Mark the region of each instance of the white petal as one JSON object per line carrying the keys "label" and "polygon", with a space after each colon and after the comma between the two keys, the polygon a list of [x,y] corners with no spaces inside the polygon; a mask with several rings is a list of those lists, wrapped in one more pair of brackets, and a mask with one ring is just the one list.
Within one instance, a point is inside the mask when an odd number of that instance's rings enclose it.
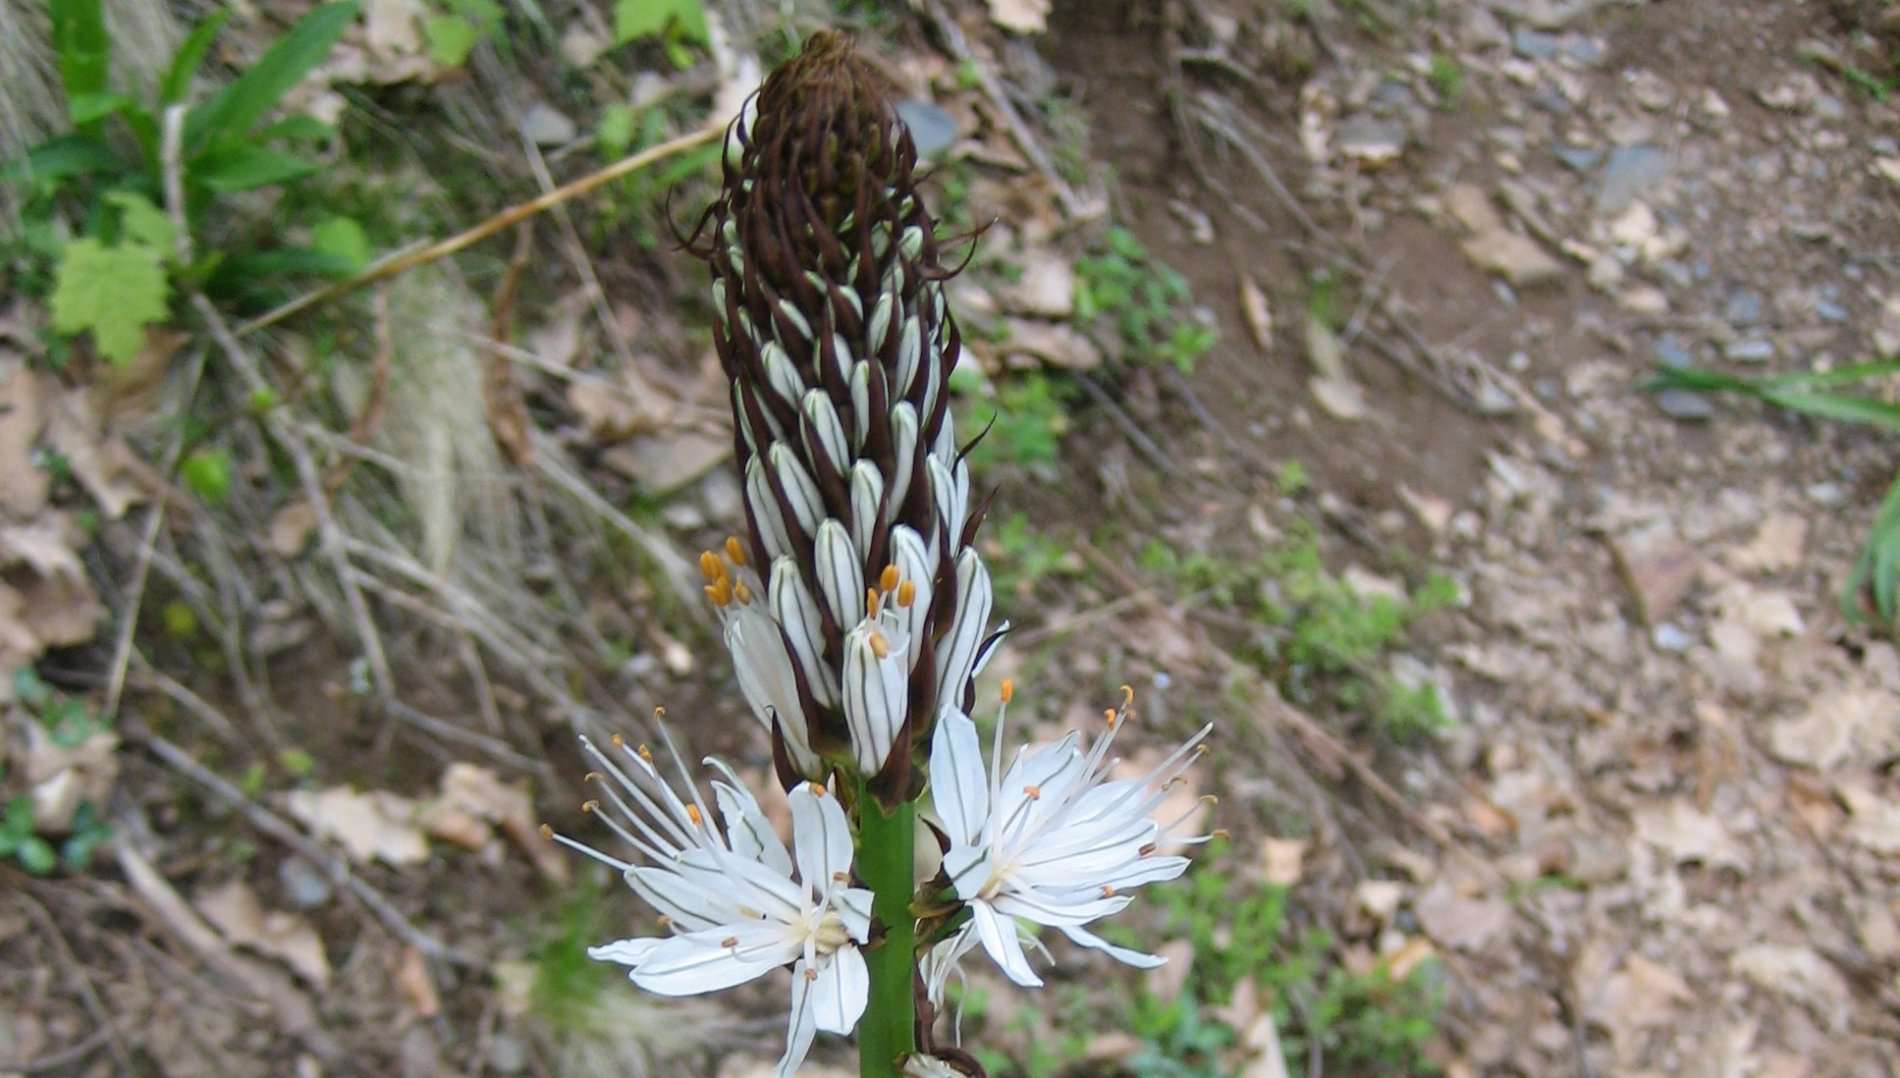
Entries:
{"label": "white petal", "polygon": [[729,843],[735,854],[756,860],[789,877],[794,869],[789,854],[755,798],[729,766],[717,758],[707,758],[706,763],[722,773],[728,781],[712,783],[716,800],[719,805]]}
{"label": "white petal", "polygon": [[814,979],[807,976],[808,966],[802,959],[794,966],[791,1005],[788,1020],[787,1047],[775,1070],[775,1078],[789,1078],[797,1072],[808,1054],[816,1032],[816,1019],[812,997]]}
{"label": "white petal", "polygon": [[873,892],[863,888],[843,888],[833,891],[831,898],[831,908],[837,912],[851,938],[860,943],[868,942],[872,910]]}
{"label": "white petal", "polygon": [[869,978],[867,965],[856,947],[845,947],[836,952],[811,987],[816,1026],[821,1031],[844,1035],[852,1032],[868,1003]]}
{"label": "white petal", "polygon": [[1046,892],[1034,891],[1009,891],[994,899],[993,904],[998,912],[1052,927],[1083,925],[1118,912],[1134,900],[1132,895],[1115,895],[1103,898],[1098,891],[1089,897],[1072,900],[1060,900]]}
{"label": "white petal", "polygon": [[890,490],[885,503],[885,519],[887,524],[895,520],[909,491],[919,442],[918,417],[915,407],[907,401],[892,406],[890,413],[892,447],[894,464],[892,473],[889,478]]}
{"label": "white petal", "polygon": [[955,706],[944,706],[933,734],[930,761],[930,780],[932,804],[948,832],[953,847],[968,846],[980,840],[989,813],[988,786],[977,730],[973,721]]}
{"label": "white petal", "polygon": [[823,502],[817,485],[792,448],[784,442],[775,442],[768,452],[769,460],[792,511],[804,533],[810,535],[815,533],[823,514]]}
{"label": "white petal", "polygon": [[1143,969],[1153,969],[1165,964],[1167,960],[1164,956],[1159,956],[1116,946],[1080,927],[1074,926],[1061,926],[1059,930],[1073,942],[1081,946],[1100,951],[1125,964]]}
{"label": "white petal", "polygon": [[858,553],[845,526],[835,519],[827,519],[817,526],[814,551],[820,593],[837,626],[851,626],[857,624],[865,615],[865,583]]}
{"label": "white petal", "polygon": [[[803,338],[809,340],[812,333],[811,325],[804,315],[789,298],[780,298],[778,305],[780,311]],[[798,398],[793,398],[794,403]]]}
{"label": "white petal", "polygon": [[665,941],[665,937],[652,938],[630,938],[588,948],[587,953],[590,959],[613,962],[629,966],[638,966],[651,951]]}
{"label": "white petal", "polygon": [[804,416],[808,429],[806,433],[808,448],[815,455],[820,452],[836,469],[843,470],[851,458],[845,432],[834,405],[825,390],[814,388],[805,395],[803,403]]}
{"label": "white petal", "polygon": [[797,408],[807,389],[792,360],[784,348],[775,341],[768,341],[761,350],[761,359],[766,370],[768,384],[788,408]]}
{"label": "white petal", "polygon": [[718,889],[710,889],[676,871],[679,862],[662,866],[635,866],[622,875],[628,885],[657,912],[673,920],[683,929],[690,931],[709,929],[739,916],[728,896]]}
{"label": "white petal", "polygon": [[866,620],[845,636],[842,690],[844,712],[858,766],[867,773],[879,772],[888,758],[907,713],[908,669],[900,644],[889,641],[878,626]]}
{"label": "white petal", "polygon": [[946,647],[939,653],[943,664],[938,673],[938,699],[941,704],[961,706],[978,648],[986,632],[992,604],[992,590],[988,570],[974,547],[965,547],[957,559],[957,605]]}
{"label": "white petal", "polygon": [[836,796],[815,783],[803,783],[787,794],[793,822],[795,850],[802,882],[813,893],[823,895],[844,884],[835,877],[842,874],[848,882],[853,848],[850,825]]}
{"label": "white petal", "polygon": [[851,499],[851,536],[857,549],[869,551],[876,532],[882,523],[879,511],[884,489],[884,481],[876,465],[867,460],[860,460],[852,467],[850,491]]}
{"label": "white petal", "polygon": [[881,356],[885,338],[890,328],[895,297],[888,293],[881,293],[873,307],[866,336],[867,354],[873,356]]}
{"label": "white petal", "polygon": [[896,565],[901,579],[911,582],[915,590],[910,606],[895,608],[893,613],[907,642],[907,666],[913,673],[924,649],[921,645],[925,638],[933,590],[931,580],[935,570],[929,559],[928,546],[920,535],[909,526],[901,525],[891,530],[891,563]]}
{"label": "white petal", "polygon": [[854,449],[862,449],[868,434],[870,423],[870,402],[869,389],[870,363],[860,360],[852,369],[849,387],[852,402]]}
{"label": "white petal", "polygon": [[672,937],[651,950],[629,976],[637,986],[660,995],[681,996],[720,990],[752,980],[795,958],[801,948],[800,942],[787,936],[780,925],[756,922],[746,925],[723,926]]}
{"label": "white petal", "polygon": [[785,638],[805,677],[806,682],[817,704],[822,707],[835,707],[838,702],[837,671],[823,661],[822,651],[823,643],[821,613],[813,596],[805,583],[796,559],[786,556],[774,560],[770,574],[769,601],[774,617],[783,629]]}
{"label": "white petal", "polygon": [[904,229],[899,238],[899,252],[906,259],[914,261],[922,254],[924,238],[922,227],[912,225]]}
{"label": "white petal", "polygon": [[804,716],[800,705],[790,659],[776,621],[751,605],[740,609],[729,618],[725,630],[726,643],[733,656],[735,670],[742,692],[760,723],[770,731],[775,714],[796,765],[802,773],[809,773],[809,766],[816,758],[807,741]]}
{"label": "white petal", "polygon": [[939,520],[950,544],[959,542],[967,506],[957,498],[957,486],[949,464],[932,453],[925,458],[925,470],[930,492],[936,507]]}
{"label": "white petal", "polygon": [[923,350],[921,321],[914,315],[904,320],[894,368],[896,377],[892,389],[892,399],[907,399],[911,397]]}
{"label": "white petal", "polygon": [[768,556],[775,558],[793,554],[792,547],[778,503],[770,488],[763,457],[755,455],[746,465],[746,499],[754,520],[758,524]]}
{"label": "white petal", "polygon": [[968,904],[985,950],[1011,980],[1024,987],[1041,987],[1043,983],[1030,966],[1018,936],[1018,929],[1012,920],[997,913],[986,901],[975,901]]}
{"label": "white petal", "polygon": [[966,901],[975,898],[983,888],[991,871],[991,862],[988,845],[953,845],[943,856],[942,867],[960,897]]}

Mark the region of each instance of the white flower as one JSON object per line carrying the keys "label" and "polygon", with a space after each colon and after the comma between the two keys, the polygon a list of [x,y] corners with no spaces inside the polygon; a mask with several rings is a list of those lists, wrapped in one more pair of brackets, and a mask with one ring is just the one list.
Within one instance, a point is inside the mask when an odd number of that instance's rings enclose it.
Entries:
{"label": "white flower", "polygon": [[[1107,713],[1108,729],[1085,750],[1074,732],[1056,744],[1019,749],[1006,770],[1001,759],[1006,706],[1000,709],[987,773],[973,721],[959,710],[946,707],[934,732],[931,756],[931,797],[951,841],[942,866],[972,916],[959,935],[944,942],[969,949],[968,932],[1015,983],[1033,988],[1042,983],[1029,964],[1013,917],[1058,929],[1073,942],[1143,969],[1161,965],[1163,958],[1111,945],[1083,927],[1128,905],[1133,888],[1179,876],[1188,866],[1187,858],[1158,853],[1162,843],[1193,844],[1212,836],[1173,834],[1194,812],[1163,826],[1150,817],[1171,785],[1198,757],[1212,724],[1203,728],[1141,780],[1111,780],[1106,777],[1117,761],[1107,753],[1128,714],[1127,692],[1122,708]],[[954,945],[937,962],[937,991],[960,953]],[[1005,681],[1002,701],[1007,705],[1012,687]]]}
{"label": "white flower", "polygon": [[658,911],[671,936],[629,938],[589,949],[590,958],[627,964],[633,984],[661,995],[691,995],[727,988],[755,979],[789,963],[793,974],[787,1049],[776,1070],[781,1077],[797,1071],[818,1031],[848,1035],[855,1027],[868,1001],[869,977],[859,946],[868,940],[872,892],[849,886],[853,845],[849,822],[835,795],[818,783],[802,783],[787,796],[792,815],[796,866],[753,798],[729,767],[714,759],[704,761],[724,778],[712,783],[724,829],[718,827],[674,752],[686,799],[659,775],[647,748],[630,749],[617,737],[614,744],[624,758],[618,761],[583,737],[584,748],[603,769],[588,776],[599,783],[606,802],[590,801],[586,807],[641,856],[639,862],[625,862],[558,834],[551,837],[620,871],[629,885]]}

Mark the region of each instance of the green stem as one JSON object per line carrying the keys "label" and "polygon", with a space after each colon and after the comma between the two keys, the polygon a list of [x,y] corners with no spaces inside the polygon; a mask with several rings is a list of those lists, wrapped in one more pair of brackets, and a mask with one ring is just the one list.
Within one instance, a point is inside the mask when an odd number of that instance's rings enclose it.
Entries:
{"label": "green stem", "polygon": [[882,941],[867,953],[870,981],[869,1005],[859,1028],[861,1078],[897,1078],[902,1058],[914,1050],[914,1017],[915,923],[909,910],[914,884],[914,817],[911,803],[900,804],[887,813],[869,792],[860,801],[860,844],[857,867],[866,885],[873,891],[873,916],[883,929]]}

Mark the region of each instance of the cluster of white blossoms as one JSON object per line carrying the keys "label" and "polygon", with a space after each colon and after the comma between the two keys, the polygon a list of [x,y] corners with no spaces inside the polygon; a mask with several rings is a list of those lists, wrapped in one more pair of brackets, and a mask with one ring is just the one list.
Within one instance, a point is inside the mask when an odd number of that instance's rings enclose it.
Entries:
{"label": "cluster of white blossoms", "polygon": [[[714,344],[730,383],[734,444],[747,527],[698,561],[742,695],[770,739],[773,771],[789,803],[790,852],[733,769],[712,758],[711,806],[668,740],[674,775],[664,777],[647,748],[584,742],[601,794],[586,806],[630,851],[619,857],[562,835],[556,839],[615,869],[660,916],[660,932],[592,948],[592,957],[625,965],[635,986],[670,996],[721,990],[790,968],[790,1003],[780,1076],[797,1071],[818,1033],[859,1034],[864,1075],[979,1075],[974,1057],[936,1041],[931,1020],[916,1021],[914,986],[935,1006],[963,960],[981,948],[1014,983],[1036,987],[1021,923],[1055,927],[1075,943],[1141,967],[1161,959],[1107,943],[1087,927],[1123,908],[1141,885],[1178,876],[1188,864],[1175,850],[1206,839],[1154,818],[1167,791],[1200,754],[1205,728],[1142,778],[1118,779],[1112,743],[1130,717],[1128,695],[1099,736],[1005,752],[1003,713],[986,763],[971,718],[975,679],[1005,631],[991,626],[993,586],[974,539],[983,517],[949,410],[949,382],[961,345],[942,283],[956,271],[939,259],[937,230],[920,193],[916,153],[881,76],[841,34],[820,33],[767,80],[727,132],[724,186],[688,246],[711,267]],[[948,843],[934,878],[914,877],[915,810],[933,805]]]}

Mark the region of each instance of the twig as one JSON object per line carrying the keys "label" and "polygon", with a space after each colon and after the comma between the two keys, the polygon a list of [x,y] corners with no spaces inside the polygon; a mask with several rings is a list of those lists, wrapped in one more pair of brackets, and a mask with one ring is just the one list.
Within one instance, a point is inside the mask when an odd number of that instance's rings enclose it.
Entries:
{"label": "twig", "polygon": [[235,337],[244,337],[329,300],[437,260],[464,249],[546,209],[585,194],[626,175],[719,136],[724,128],[710,127],[659,144],[531,199],[506,209],[456,235],[426,246],[394,252],[371,264],[355,276],[298,297],[235,328]]}
{"label": "twig", "polygon": [[223,714],[183,684],[151,665],[141,652],[134,648],[130,653],[138,671],[134,682],[161,694],[196,716],[219,737],[234,748],[250,748],[254,747]]}
{"label": "twig", "polygon": [[1127,412],[1092,378],[1085,373],[1077,371],[1074,377],[1095,402],[1109,411],[1112,417],[1133,446],[1156,468],[1164,474],[1174,478],[1180,474],[1176,465],[1156,443],[1147,435]]}
{"label": "twig", "polygon": [[79,962],[51,913],[34,897],[22,891],[17,896],[30,916],[50,938],[60,954],[62,962],[71,968],[77,980],[81,998],[92,1017],[107,1034],[107,1043],[122,1074],[134,1073],[130,1057],[110,1013],[101,1000],[90,975]]}
{"label": "twig", "polygon": [[322,870],[335,884],[351,891],[394,935],[436,960],[471,968],[482,966],[479,960],[448,946],[413,924],[386,896],[351,871],[343,859],[320,846],[274,812],[250,798],[238,787],[201,765],[182,748],[133,721],[122,729],[128,739],[243,814],[254,828],[288,846]]}
{"label": "twig", "polygon": [[0,1073],[36,1074],[58,1071],[78,1062],[117,1035],[116,1026],[107,1023],[68,1047],[40,1055],[29,1061],[13,1062],[0,1062]]}
{"label": "twig", "polygon": [[184,126],[189,110],[187,105],[181,103],[168,106],[163,115],[161,142],[161,162],[165,203],[173,229],[174,252],[179,266],[190,266],[193,260],[192,241],[183,189],[182,147]]}
{"label": "twig", "polygon": [[[290,458],[305,495],[316,515],[319,547],[334,570],[369,665],[371,680],[380,700],[393,698],[393,680],[382,644],[367,605],[353,578],[343,546],[343,533],[330,508],[317,467],[294,426],[272,409],[261,417]],[[214,305],[200,293],[193,294],[193,303],[233,367],[237,370],[250,392],[267,392],[270,386]]]}
{"label": "twig", "polygon": [[585,482],[555,462],[559,448],[548,436],[536,431],[535,468],[563,491],[573,497],[631,539],[653,558],[684,609],[696,612],[702,622],[707,618],[707,605],[702,602],[688,561],[664,539],[642,527],[616,508]]}
{"label": "twig", "polygon": [[960,27],[936,0],[928,0],[921,6],[951,54],[967,70],[973,72],[979,87],[1000,114],[1018,148],[1052,187],[1065,213],[1072,218],[1087,218],[1091,211],[1056,169],[1033,132],[1018,113],[989,66],[974,55]]}

